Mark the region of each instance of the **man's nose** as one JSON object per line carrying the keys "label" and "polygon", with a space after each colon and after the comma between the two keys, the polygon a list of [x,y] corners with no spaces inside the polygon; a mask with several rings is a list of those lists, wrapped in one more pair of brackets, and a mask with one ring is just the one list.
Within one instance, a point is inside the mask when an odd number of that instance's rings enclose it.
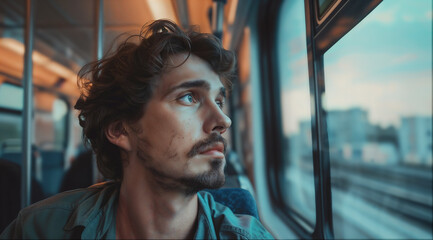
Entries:
{"label": "man's nose", "polygon": [[212,106],[210,107],[208,116],[205,122],[204,129],[206,133],[208,133],[217,132],[221,134],[225,133],[228,128],[230,127],[232,122],[230,118],[215,104],[217,106]]}
{"label": "man's nose", "polygon": [[230,118],[221,111],[222,114],[220,122],[216,125],[212,131],[217,131],[221,134],[225,133],[228,128],[230,127],[232,122]]}

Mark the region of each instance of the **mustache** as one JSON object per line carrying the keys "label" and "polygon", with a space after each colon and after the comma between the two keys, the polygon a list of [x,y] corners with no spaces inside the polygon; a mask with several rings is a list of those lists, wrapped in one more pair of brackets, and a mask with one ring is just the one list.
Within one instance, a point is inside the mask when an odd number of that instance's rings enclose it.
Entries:
{"label": "mustache", "polygon": [[188,153],[187,156],[190,158],[198,154],[207,148],[216,143],[221,142],[224,146],[224,154],[226,153],[226,149],[227,143],[226,139],[224,139],[221,135],[216,133],[212,133],[209,137],[200,141],[196,143]]}

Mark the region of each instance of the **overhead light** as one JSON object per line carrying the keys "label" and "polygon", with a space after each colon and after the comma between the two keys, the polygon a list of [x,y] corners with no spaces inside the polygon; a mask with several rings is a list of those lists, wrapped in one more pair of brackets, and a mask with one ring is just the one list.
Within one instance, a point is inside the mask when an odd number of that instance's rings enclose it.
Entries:
{"label": "overhead light", "polygon": [[[34,64],[37,64],[66,79],[70,80],[75,81],[76,77],[75,73],[66,67],[52,60],[46,56],[39,52],[33,49],[32,58]],[[0,38],[0,45],[22,56],[24,55],[24,45],[20,42],[14,39],[10,38]]]}
{"label": "overhead light", "polygon": [[151,0],[147,0],[147,3],[153,15],[154,19],[169,19],[177,23],[178,23],[174,10],[173,5],[171,0],[157,0],[159,1]]}
{"label": "overhead light", "polygon": [[230,6],[228,16],[228,24],[231,25],[233,24],[235,20],[236,12],[238,5],[238,0],[233,0],[230,2]]}

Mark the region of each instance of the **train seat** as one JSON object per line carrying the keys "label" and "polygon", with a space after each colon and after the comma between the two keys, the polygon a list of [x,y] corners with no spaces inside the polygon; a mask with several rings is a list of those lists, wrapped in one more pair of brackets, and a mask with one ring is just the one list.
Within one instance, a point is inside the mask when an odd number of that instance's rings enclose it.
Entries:
{"label": "train seat", "polygon": [[40,153],[42,160],[42,169],[43,173],[42,184],[43,184],[45,193],[49,196],[57,193],[60,187],[60,185],[64,172],[64,155],[63,151],[53,150],[41,150]]}
{"label": "train seat", "polygon": [[225,184],[222,188],[241,188],[247,190],[254,198],[255,192],[252,184],[246,173],[245,167],[242,162],[238,155],[235,151],[228,150],[226,154],[226,166],[224,170],[226,178]]}
{"label": "train seat", "polygon": [[[0,194],[0,232],[2,232],[7,226],[11,222],[16,218],[21,207],[20,205],[21,193],[21,168],[19,164],[10,161],[5,159],[0,158],[0,192],[3,194]],[[33,178],[32,183],[31,202],[34,203],[44,198],[44,194],[40,185],[38,181]]]}
{"label": "train seat", "polygon": [[[32,174],[41,184],[44,188],[43,189],[46,196],[51,196],[58,192],[63,174],[64,170],[64,156],[63,151],[49,150],[42,150],[32,144],[32,154],[31,152],[32,160]],[[18,165],[21,166],[22,162],[23,153],[22,152],[21,141],[18,139],[8,139],[3,141],[1,145],[0,157]]]}
{"label": "train seat", "polygon": [[90,149],[82,152],[75,158],[70,167],[66,171],[63,177],[60,189],[60,192],[80,188],[85,188],[90,186],[94,184],[93,179],[93,166],[96,164],[92,164],[93,158],[93,153]]}
{"label": "train seat", "polygon": [[[23,155],[21,145],[21,139],[7,139],[2,142],[0,150],[0,158],[7,160],[20,166],[22,165],[22,161]],[[42,160],[38,148],[33,144],[31,148],[32,152],[31,154],[32,162],[31,166],[33,175],[38,181],[42,181],[42,175],[41,164]]]}
{"label": "train seat", "polygon": [[259,217],[256,203],[253,197],[248,190],[243,189],[239,188],[223,188],[219,189],[206,189],[205,191],[211,193],[215,201],[224,205],[230,208],[234,214],[243,214],[250,215],[259,220]]}

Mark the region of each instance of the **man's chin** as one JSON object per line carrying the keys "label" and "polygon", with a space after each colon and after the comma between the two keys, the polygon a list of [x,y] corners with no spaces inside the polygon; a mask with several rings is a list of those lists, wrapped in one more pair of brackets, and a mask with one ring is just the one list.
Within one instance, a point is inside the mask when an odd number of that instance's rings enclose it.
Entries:
{"label": "man's chin", "polygon": [[222,159],[215,159],[211,160],[210,165],[211,170],[209,171],[223,171],[225,166],[225,160],[224,158]]}
{"label": "man's chin", "polygon": [[186,193],[189,194],[194,194],[202,190],[207,189],[215,189],[219,188],[223,186],[225,182],[225,176],[222,170],[213,168],[213,169],[208,172],[192,177],[185,178],[181,179],[181,181],[186,188]]}

